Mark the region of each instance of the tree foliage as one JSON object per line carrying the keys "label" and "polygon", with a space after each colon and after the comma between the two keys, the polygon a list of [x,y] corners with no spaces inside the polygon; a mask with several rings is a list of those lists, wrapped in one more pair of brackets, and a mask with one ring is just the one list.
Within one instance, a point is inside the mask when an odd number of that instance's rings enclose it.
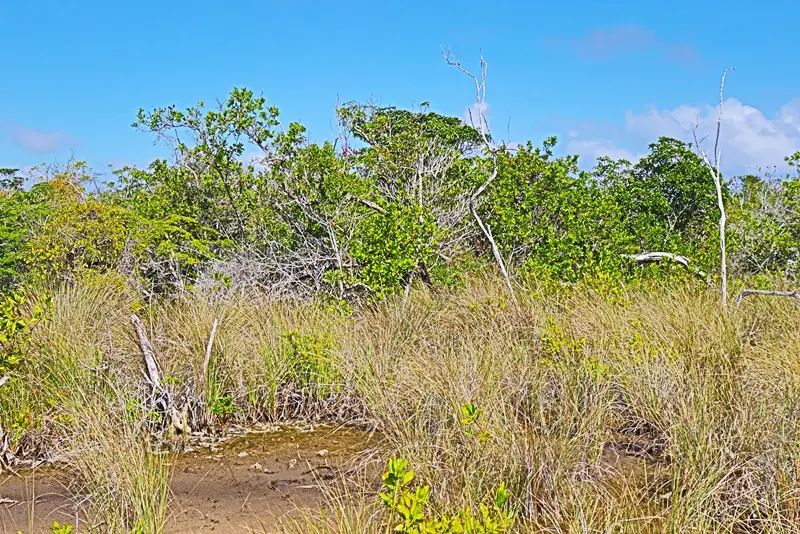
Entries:
{"label": "tree foliage", "polygon": [[[638,162],[601,158],[592,170],[582,170],[575,155],[557,156],[557,139],[547,138],[540,147],[529,142],[512,149],[504,145],[489,153],[481,133],[459,119],[429,111],[427,104],[417,111],[350,102],[337,108],[339,135],[335,140],[311,143],[302,124],[281,122],[279,110],[248,89],[234,89],[226,100],[209,107],[203,101],[182,111],[173,106],[139,111],[134,127],[156,136],[173,154],[144,168],[128,167],[116,171],[115,181],[91,194],[85,185],[94,179],[85,163],[71,161],[65,166],[34,169],[28,182],[16,169],[0,169],[0,282],[5,289],[26,283],[67,283],[88,275],[112,275],[151,294],[162,295],[194,288],[259,287],[290,295],[325,295],[340,299],[363,296],[380,298],[401,291],[416,281],[435,287],[456,283],[472,269],[493,268],[492,252],[470,212],[471,200],[515,275],[571,283],[598,276],[616,279],[674,276],[674,270],[661,266],[640,267],[629,256],[654,251],[684,256],[706,271],[717,261],[718,237],[714,231],[718,210],[713,181],[701,158],[683,141],[660,137]],[[724,193],[730,208],[731,263],[736,274],[795,277],[800,253],[800,155],[800,151],[785,159],[796,175],[778,178],[750,176],[730,181]],[[470,197],[495,170],[498,174],[478,200]]]}

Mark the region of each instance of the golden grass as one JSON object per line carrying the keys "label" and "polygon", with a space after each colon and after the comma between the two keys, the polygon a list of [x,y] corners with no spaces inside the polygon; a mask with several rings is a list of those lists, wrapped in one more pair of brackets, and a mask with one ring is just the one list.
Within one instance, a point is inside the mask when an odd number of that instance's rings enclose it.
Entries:
{"label": "golden grass", "polygon": [[[214,395],[228,395],[237,408],[229,417],[242,423],[300,417],[373,424],[385,434],[387,455],[402,455],[432,491],[431,513],[473,507],[501,481],[510,488],[519,519],[514,528],[521,532],[800,532],[800,312],[791,300],[753,298],[724,318],[714,293],[683,287],[630,290],[624,298],[605,298],[590,290],[557,297],[523,296],[517,306],[505,300],[500,282],[481,280],[453,293],[433,294],[424,289],[344,316],[314,304],[275,303],[261,297],[195,298],[151,305],[142,310],[164,374],[173,377],[175,397],[191,406],[193,427],[219,422],[208,405]],[[57,294],[53,319],[35,332],[37,347],[23,371],[74,404],[66,410],[19,393],[9,411],[31,403],[51,421],[68,415],[72,424],[44,423],[44,434],[69,434],[75,441],[73,462],[89,487],[123,496],[128,506],[122,521],[131,528],[141,516],[154,525],[163,520],[169,469],[162,457],[153,454],[134,419],[125,415],[125,403],[145,406],[147,389],[141,385],[141,359],[127,320],[135,300],[96,289],[76,288]],[[373,532],[384,528],[386,516],[376,501],[374,479],[357,486],[330,488],[330,508],[295,518],[284,526],[290,532]],[[460,407],[471,403],[482,411],[476,426],[482,438],[465,430]],[[213,320],[220,321],[209,371],[203,374],[202,363]],[[130,449],[105,444],[107,432]],[[111,461],[121,455],[131,456],[130,468]],[[101,500],[93,501],[98,511],[109,508]]]}

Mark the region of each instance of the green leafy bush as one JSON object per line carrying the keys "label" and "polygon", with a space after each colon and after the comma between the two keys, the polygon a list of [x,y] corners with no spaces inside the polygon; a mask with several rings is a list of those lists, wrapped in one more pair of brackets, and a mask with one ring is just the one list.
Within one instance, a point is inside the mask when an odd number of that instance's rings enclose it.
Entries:
{"label": "green leafy bush", "polygon": [[446,513],[432,518],[425,508],[430,500],[430,488],[426,485],[411,487],[415,476],[414,471],[409,469],[407,461],[402,458],[394,458],[389,461],[387,470],[382,477],[384,491],[380,493],[380,497],[388,512],[386,532],[396,532],[408,534],[454,534],[458,533],[479,534],[496,534],[507,532],[514,522],[514,513],[509,507],[507,491],[502,483],[496,488],[488,501],[479,504],[479,513],[475,514],[472,510],[465,508],[451,514]]}

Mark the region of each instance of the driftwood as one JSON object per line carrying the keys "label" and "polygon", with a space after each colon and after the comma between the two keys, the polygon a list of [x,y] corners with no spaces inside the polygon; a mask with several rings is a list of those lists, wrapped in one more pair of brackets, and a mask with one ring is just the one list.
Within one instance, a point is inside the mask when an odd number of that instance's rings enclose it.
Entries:
{"label": "driftwood", "polygon": [[751,295],[773,296],[794,298],[800,301],[800,293],[797,291],[783,291],[767,290],[745,289],[739,293],[735,301],[735,309],[739,308],[744,298]]}
{"label": "driftwood", "polygon": [[182,413],[175,406],[170,392],[162,386],[158,366],[155,357],[155,352],[147,336],[143,322],[137,315],[131,314],[131,321],[138,338],[140,347],[144,360],[146,372],[146,378],[150,384],[154,408],[160,409],[169,419],[175,430],[187,435],[191,430],[188,424],[187,409],[185,408]]}
{"label": "driftwood", "polygon": [[688,270],[704,280],[707,278],[707,273],[693,266],[687,257],[667,252],[645,252],[637,254],[626,254],[624,256],[640,264],[655,263],[659,263],[663,261],[670,261],[681,265]]}

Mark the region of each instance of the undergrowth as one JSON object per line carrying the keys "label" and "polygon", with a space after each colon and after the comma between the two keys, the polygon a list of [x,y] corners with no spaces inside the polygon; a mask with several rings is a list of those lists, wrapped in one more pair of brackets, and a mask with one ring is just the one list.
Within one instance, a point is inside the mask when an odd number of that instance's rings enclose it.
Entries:
{"label": "undergrowth", "polygon": [[[793,301],[751,299],[726,318],[719,313],[717,295],[692,287],[631,289],[609,295],[590,289],[559,294],[531,290],[515,304],[504,297],[501,283],[481,279],[458,291],[436,294],[424,289],[346,314],[312,303],[277,302],[258,296],[194,297],[166,303],[142,303],[129,294],[81,284],[53,293],[46,316],[31,330],[7,383],[0,391],[3,428],[10,429],[10,447],[19,457],[58,455],[74,469],[91,512],[113,531],[164,532],[171,461],[161,451],[173,439],[147,425],[151,391],[142,380],[142,355],[128,318],[133,311],[143,318],[172,398],[187,410],[191,428],[216,430],[222,425],[303,418],[375,427],[381,432],[383,460],[326,489],[327,505],[319,510],[305,510],[282,525],[286,532],[749,532],[786,533],[800,531],[800,358],[800,316]],[[207,368],[204,363],[213,321],[219,321]]]}

